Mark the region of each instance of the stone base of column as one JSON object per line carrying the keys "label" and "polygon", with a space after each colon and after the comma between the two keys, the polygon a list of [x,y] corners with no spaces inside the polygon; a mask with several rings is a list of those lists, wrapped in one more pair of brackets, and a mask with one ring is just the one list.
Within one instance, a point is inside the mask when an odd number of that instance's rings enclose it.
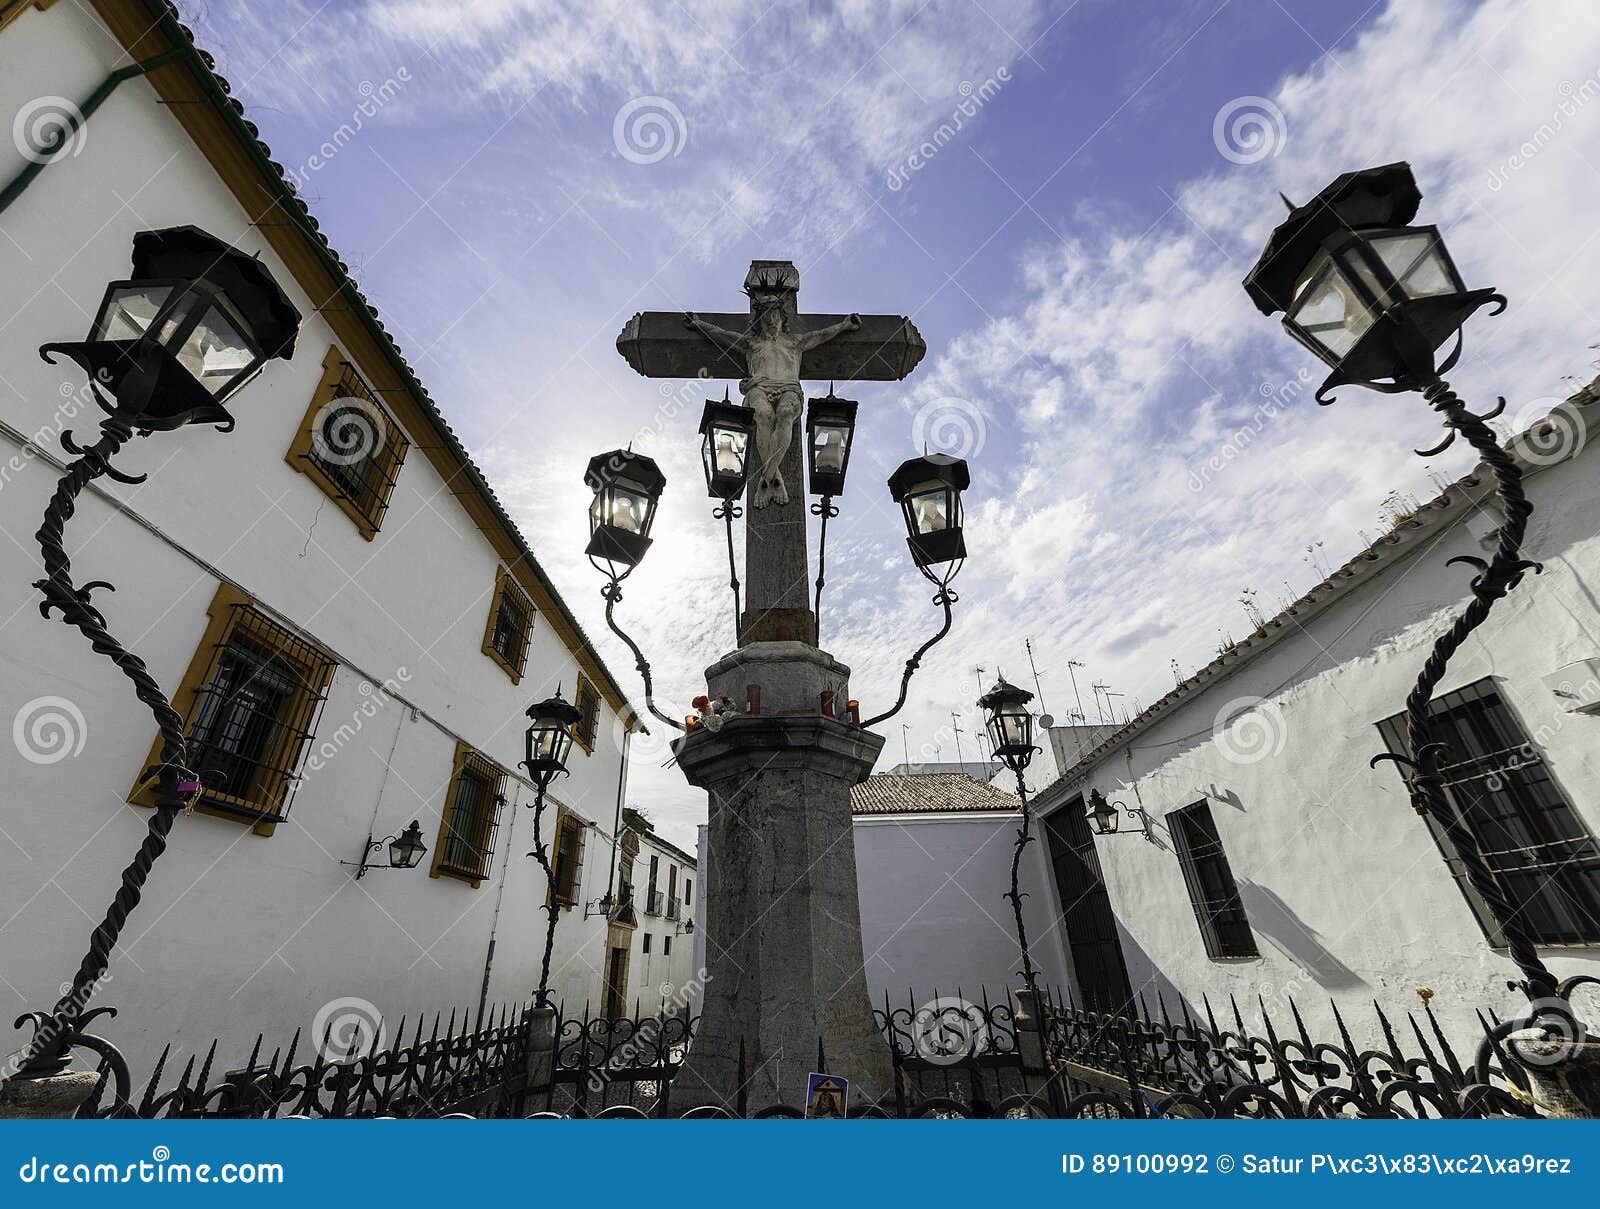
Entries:
{"label": "stone base of column", "polygon": [[1528,1077],[1536,1107],[1547,1117],[1568,1118],[1600,1118],[1600,1042],[1547,1039],[1542,1029],[1530,1028],[1510,1034],[1505,1041],[1507,1050]]}
{"label": "stone base of column", "polygon": [[13,1077],[0,1086],[0,1119],[58,1119],[74,1117],[78,1109],[92,1094],[99,1078],[96,1072],[68,1071],[61,1074],[36,1079]]}
{"label": "stone base of column", "polygon": [[[709,885],[702,887],[707,969],[702,1013],[693,1044],[670,1089],[673,1113],[709,1103],[734,1111],[742,1100],[751,1114],[774,1104],[802,1105],[808,1073],[818,1069],[819,1043],[826,1072],[850,1079],[852,1104],[886,1099],[893,1093],[890,1054],[869,1006],[863,959],[849,790],[868,776],[884,738],[818,713],[819,691],[847,692],[848,669],[824,653],[795,642],[747,646],[707,670],[710,691],[743,702],[746,684],[761,685],[762,714],[732,716],[719,731],[695,731],[673,745],[688,782],[709,792]],[[743,1087],[740,1083],[740,1047],[744,1052]]]}

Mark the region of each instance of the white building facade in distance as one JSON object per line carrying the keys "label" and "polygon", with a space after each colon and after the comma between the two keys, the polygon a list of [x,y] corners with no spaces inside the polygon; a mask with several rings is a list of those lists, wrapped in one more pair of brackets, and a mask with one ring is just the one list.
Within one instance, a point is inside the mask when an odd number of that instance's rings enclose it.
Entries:
{"label": "white building facade in distance", "polygon": [[[17,113],[39,96],[84,100],[70,153],[52,156],[0,142],[0,454],[5,540],[0,549],[0,712],[15,738],[0,755],[7,791],[0,812],[0,997],[7,1018],[52,1007],[148,828],[157,726],[116,668],[75,630],[37,612],[40,554],[32,536],[63,468],[67,430],[88,445],[100,416],[75,365],[40,360],[41,344],[83,339],[108,283],[127,278],[136,234],[192,225],[260,259],[302,317],[293,357],[272,361],[230,400],[235,432],[193,426],[131,442],[116,464],[142,484],[100,478],[84,492],[65,535],[78,581],[109,580],[119,589],[94,601],[184,716],[203,786],[194,813],[181,816],[121,937],[97,1000],[120,1010],[98,1027],[143,1072],[170,1041],[176,1063],[217,1036],[225,1055],[321,1035],[529,1000],[538,984],[548,886],[530,852],[541,840],[555,855],[559,919],[550,988],[560,1001],[600,1002],[608,919],[585,913],[580,889],[606,883],[634,716],[623,693],[415,374],[211,69],[164,6],[130,2],[10,6],[0,27],[0,112]],[[552,785],[541,835],[533,835],[533,787],[520,772],[526,706],[559,690],[582,711],[567,777]],[[385,841],[416,823],[427,852],[415,869],[389,869]],[[372,839],[378,868],[355,875]]]}
{"label": "white building facade in distance", "polygon": [[[1481,469],[1433,499],[1281,614],[1096,746],[1036,798],[1082,1002],[1109,1007],[1135,994],[1201,1015],[1206,999],[1231,1023],[1229,995],[1246,1008],[1246,1025],[1258,1029],[1258,1003],[1287,1020],[1291,997],[1315,1036],[1334,1036],[1329,1001],[1338,1002],[1359,1043],[1377,1028],[1369,1004],[1403,1012],[1428,1006],[1454,1041],[1471,1054],[1480,1038],[1479,1011],[1514,1017],[1527,1009],[1493,920],[1466,882],[1449,841],[1416,812],[1394,763],[1369,764],[1379,753],[1405,754],[1404,702],[1434,642],[1468,601],[1468,569],[1445,564],[1453,557],[1486,557],[1497,525],[1490,477]],[[1452,660],[1431,708],[1443,742],[1449,803],[1475,834],[1557,978],[1600,972],[1600,485],[1596,392],[1591,385],[1511,444],[1535,507],[1523,555],[1544,565],[1501,600]],[[1116,834],[1094,835],[1083,816],[1096,791],[1119,810]],[[1592,1021],[1600,1004],[1579,988]]]}

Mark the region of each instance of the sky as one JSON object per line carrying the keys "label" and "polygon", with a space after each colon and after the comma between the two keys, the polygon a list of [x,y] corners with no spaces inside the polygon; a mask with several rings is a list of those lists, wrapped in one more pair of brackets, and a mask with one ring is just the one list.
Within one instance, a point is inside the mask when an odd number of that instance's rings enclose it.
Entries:
{"label": "sky", "polygon": [[[953,633],[923,661],[880,763],[976,756],[980,686],[1003,668],[1062,723],[1078,708],[1097,721],[1096,680],[1117,712],[1153,701],[1251,627],[1245,600],[1270,616],[1386,529],[1389,510],[1471,470],[1464,448],[1424,463],[1410,451],[1436,443],[1437,422],[1421,399],[1345,389],[1329,409],[1312,402],[1320,367],[1247,300],[1239,283],[1284,211],[1345,171],[1407,159],[1469,287],[1495,285],[1511,299],[1502,317],[1472,319],[1453,384],[1472,403],[1508,398],[1502,430],[1521,429],[1595,374],[1593,284],[1600,276],[1600,12],[1590,0],[1177,0],[780,2],[640,0],[279,0],[185,6],[186,17],[504,502],[624,687],[643,702],[630,655],[604,628],[598,575],[584,560],[587,458],[629,444],[659,461],[668,479],[650,556],[630,580],[617,615],[650,655],[662,704],[681,714],[733,637],[721,532],[697,464],[701,383],[641,379],[616,354],[615,335],[636,310],[738,311],[751,258],[795,260],[803,311],[908,314],[928,341],[928,355],[907,381],[852,386],[862,404],[848,487],[829,531],[821,645],[853,669],[852,691],[869,715],[893,702],[905,659],[940,623],[884,484],[893,467],[928,448],[968,459],[967,545]],[[670,766],[665,727],[635,741],[629,797],[673,840],[691,845],[706,802]]]}

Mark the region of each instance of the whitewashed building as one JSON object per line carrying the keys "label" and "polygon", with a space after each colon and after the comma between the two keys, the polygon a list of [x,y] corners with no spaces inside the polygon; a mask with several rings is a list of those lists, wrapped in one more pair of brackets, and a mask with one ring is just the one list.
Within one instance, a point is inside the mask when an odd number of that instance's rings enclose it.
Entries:
{"label": "whitewashed building", "polygon": [[[122,470],[151,476],[138,486],[101,479],[85,492],[66,536],[77,578],[117,584],[96,599],[114,632],[150,666],[199,742],[205,787],[197,812],[181,817],[123,935],[98,999],[121,1013],[101,1028],[141,1071],[168,1040],[182,1053],[220,1035],[223,1053],[242,1053],[259,1032],[270,1046],[354,1012],[397,1018],[527,1000],[537,986],[548,891],[533,859],[532,787],[518,771],[527,704],[560,689],[583,710],[569,776],[552,786],[542,839],[555,854],[560,909],[551,990],[568,1004],[601,1003],[612,920],[585,908],[608,882],[634,715],[619,687],[422,384],[204,58],[161,0],[0,4],[0,114],[27,132],[45,105],[67,115],[65,148],[0,139],[0,528],[0,715],[15,739],[0,751],[0,1005],[7,1017],[52,1006],[146,831],[155,723],[118,672],[73,629],[37,612],[38,549],[31,537],[62,467],[64,429],[88,442],[99,417],[74,366],[41,361],[40,344],[82,338],[108,282],[126,277],[135,233],[191,224],[260,257],[303,317],[294,358],[272,362],[229,402],[239,426],[230,436],[197,426],[133,442],[117,459]],[[416,869],[355,871],[367,847],[415,821],[429,850]],[[327,425],[355,407],[376,433],[357,458],[332,456]],[[645,964],[653,986],[682,981]],[[649,839],[683,868],[693,859]]]}
{"label": "whitewashed building", "polygon": [[[851,792],[866,974],[873,1004],[881,1010],[886,998],[897,1009],[918,1006],[938,996],[961,996],[974,1003],[1001,1003],[1022,983],[1015,921],[1008,898],[1013,853],[1021,818],[1016,795],[960,772],[875,774]],[[1019,875],[1031,954],[1041,983],[1064,990],[1073,984],[1061,914],[1052,897],[1039,892],[1048,881],[1043,846],[1037,839],[1024,850]]]}
{"label": "whitewashed building", "polygon": [[[1434,641],[1468,600],[1469,570],[1445,565],[1455,555],[1486,557],[1497,524],[1490,476],[1480,470],[1426,503],[1298,601],[1087,752],[1034,800],[1046,831],[1051,891],[1063,915],[1080,1001],[1112,1006],[1136,991],[1199,1008],[1203,997],[1284,1010],[1292,995],[1314,1032],[1332,1035],[1329,999],[1349,1007],[1352,1027],[1373,1028],[1368,1002],[1414,1010],[1425,1000],[1468,1053],[1481,1035],[1475,1013],[1482,1007],[1513,1015],[1523,1003],[1491,919],[1465,884],[1452,850],[1415,811],[1394,764],[1368,765],[1375,753],[1403,751],[1402,705]],[[1535,507],[1523,555],[1544,565],[1501,601],[1450,664],[1433,709],[1446,743],[1450,800],[1475,831],[1558,977],[1600,971],[1600,488],[1596,391],[1591,385],[1511,444]],[[1096,790],[1123,808],[1117,834],[1095,837],[1084,819],[1086,797]]]}

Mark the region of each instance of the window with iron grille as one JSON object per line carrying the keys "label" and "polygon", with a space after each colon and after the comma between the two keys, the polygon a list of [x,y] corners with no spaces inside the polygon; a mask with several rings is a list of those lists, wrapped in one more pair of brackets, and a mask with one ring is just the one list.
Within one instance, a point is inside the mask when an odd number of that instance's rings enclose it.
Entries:
{"label": "window with iron grille", "polygon": [[336,501],[369,541],[377,534],[410,442],[353,366],[331,347],[324,361],[324,371],[288,457],[290,464],[311,478]]}
{"label": "window with iron grille", "polygon": [[1257,947],[1208,803],[1203,800],[1169,814],[1167,818],[1189,895],[1208,955],[1212,960],[1259,956]]}
{"label": "window with iron grille", "polygon": [[502,566],[498,569],[496,586],[491,603],[482,646],[483,652],[500,665],[515,683],[519,682],[524,669],[534,615],[533,606],[506,568]]}
{"label": "window with iron grille", "polygon": [[575,701],[575,706],[582,712],[582,718],[574,727],[574,736],[577,743],[589,754],[593,754],[597,733],[600,699],[599,692],[587,678],[580,675]]}
{"label": "window with iron grille", "polygon": [[[330,656],[300,635],[268,617],[245,594],[223,584],[209,609],[210,623],[173,705],[184,715],[188,743],[187,766],[202,782],[197,809],[251,823],[264,835],[286,817],[298,782],[301,758],[314,731],[336,665]],[[159,737],[132,801],[154,806],[161,748]]]}
{"label": "window with iron grille", "polygon": [[672,935],[664,935],[663,939],[662,956],[670,956],[672,947]]}
{"label": "window with iron grille", "polygon": [[646,954],[650,954],[652,946],[652,936],[647,932],[643,934],[642,949],[642,953]]}
{"label": "window with iron grille", "polygon": [[564,811],[557,818],[554,858],[552,863],[553,883],[551,897],[556,904],[566,907],[575,906],[579,900],[583,859],[587,831],[581,819]]}
{"label": "window with iron grille", "polygon": [[[1600,845],[1554,780],[1539,748],[1535,746],[1493,679],[1486,678],[1435,699],[1430,706],[1436,737],[1446,748],[1441,761],[1447,807],[1470,829],[1503,890],[1515,906],[1523,926],[1539,945],[1600,944]],[[1492,946],[1503,946],[1506,942],[1490,911],[1469,884],[1452,842],[1434,819],[1427,824],[1451,872]],[[1404,714],[1382,720],[1377,726],[1388,749],[1399,755],[1411,754]]]}
{"label": "window with iron grille", "polygon": [[448,876],[471,882],[475,887],[490,873],[506,773],[485,756],[464,744],[459,744],[443,811],[432,871],[433,876]]}

